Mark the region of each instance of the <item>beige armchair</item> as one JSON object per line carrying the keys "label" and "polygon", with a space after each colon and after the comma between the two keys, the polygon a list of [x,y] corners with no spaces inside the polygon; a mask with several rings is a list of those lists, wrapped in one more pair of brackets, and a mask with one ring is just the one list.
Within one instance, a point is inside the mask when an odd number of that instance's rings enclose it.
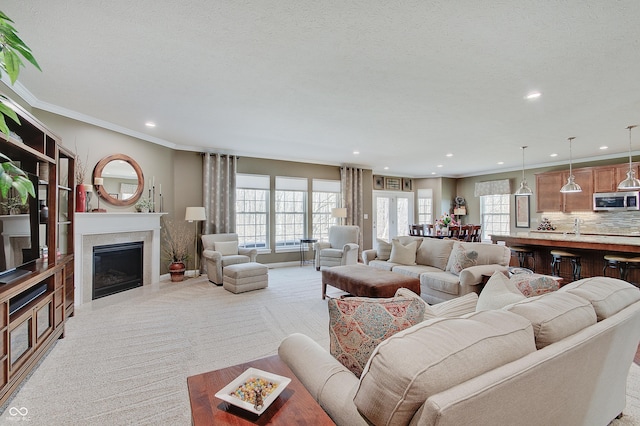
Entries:
{"label": "beige armchair", "polygon": [[319,242],[315,244],[316,260],[315,264],[318,271],[323,267],[329,267],[352,264],[358,263],[358,257],[359,247],[358,243],[359,237],[359,226],[333,226],[329,228],[329,242]]}
{"label": "beige armchair", "polygon": [[201,236],[203,247],[203,255],[209,280],[217,285],[223,285],[223,268],[230,265],[242,263],[255,262],[257,255],[257,250],[238,247],[238,233],[223,233],[221,234],[209,234]]}

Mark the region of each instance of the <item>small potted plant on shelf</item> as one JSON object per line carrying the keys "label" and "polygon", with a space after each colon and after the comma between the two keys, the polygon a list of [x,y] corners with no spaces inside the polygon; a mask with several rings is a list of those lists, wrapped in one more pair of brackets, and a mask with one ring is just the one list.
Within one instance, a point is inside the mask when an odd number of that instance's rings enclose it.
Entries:
{"label": "small potted plant on shelf", "polygon": [[153,202],[149,198],[145,197],[141,197],[136,203],[134,206],[138,212],[145,213],[149,213],[151,210],[153,206]]}
{"label": "small potted plant on shelf", "polygon": [[186,263],[188,259],[188,250],[193,244],[193,239],[192,234],[187,228],[186,222],[182,221],[177,222],[169,218],[162,217],[163,253],[170,263],[168,267],[172,282],[184,281],[184,276],[186,269]]}

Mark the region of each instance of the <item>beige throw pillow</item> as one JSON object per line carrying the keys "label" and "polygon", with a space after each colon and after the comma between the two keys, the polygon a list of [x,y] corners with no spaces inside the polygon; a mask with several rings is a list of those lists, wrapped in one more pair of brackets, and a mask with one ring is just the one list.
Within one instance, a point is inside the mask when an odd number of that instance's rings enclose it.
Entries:
{"label": "beige throw pillow", "polygon": [[397,240],[393,238],[391,252],[389,260],[394,263],[398,263],[404,265],[415,265],[417,247],[418,243],[414,241],[404,246]]}
{"label": "beige throw pillow", "polygon": [[233,255],[238,255],[238,241],[229,241],[227,242],[215,242],[214,245],[215,251],[220,252],[222,256]]}
{"label": "beige throw pillow", "polygon": [[377,249],[376,260],[389,260],[392,248],[392,244],[382,239],[377,238],[379,239],[376,240],[377,244]]}
{"label": "beige throw pillow", "polygon": [[476,311],[483,311],[487,310],[500,309],[506,306],[520,301],[527,298],[518,290],[513,282],[501,272],[496,271],[491,277],[485,285],[479,296],[476,308]]}
{"label": "beige throw pillow", "polygon": [[477,294],[472,292],[456,298],[433,305],[430,305],[417,294],[406,288],[399,288],[393,297],[415,298],[423,302],[425,306],[424,319],[443,318],[451,318],[460,317],[467,314],[475,312],[478,299]]}

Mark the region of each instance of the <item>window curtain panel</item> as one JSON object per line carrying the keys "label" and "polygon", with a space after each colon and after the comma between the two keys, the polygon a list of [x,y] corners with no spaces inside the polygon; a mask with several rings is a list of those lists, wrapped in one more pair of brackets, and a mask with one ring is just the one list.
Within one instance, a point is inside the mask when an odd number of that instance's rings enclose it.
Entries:
{"label": "window curtain panel", "polygon": [[475,185],[475,197],[490,195],[509,194],[511,193],[510,186],[510,182],[508,178],[503,180],[488,181],[482,182],[477,182]]}
{"label": "window curtain panel", "polygon": [[206,218],[203,228],[203,234],[225,233],[234,232],[236,227],[235,218],[236,185],[237,157],[228,155],[206,153],[203,156],[203,202],[206,214]]}
{"label": "window curtain panel", "polygon": [[362,251],[363,245],[363,170],[359,168],[342,166],[341,169],[341,190],[343,202],[342,207],[347,209],[346,225],[356,225],[360,227],[359,238],[358,242],[359,246],[359,253]]}

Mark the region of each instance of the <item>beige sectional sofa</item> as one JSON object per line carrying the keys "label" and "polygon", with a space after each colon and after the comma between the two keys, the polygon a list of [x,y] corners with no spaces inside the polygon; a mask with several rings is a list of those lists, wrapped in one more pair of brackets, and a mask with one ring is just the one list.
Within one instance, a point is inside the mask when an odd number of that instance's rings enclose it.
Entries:
{"label": "beige sectional sofa", "polygon": [[[404,236],[397,239],[400,244],[407,245],[414,241],[418,242],[414,262],[409,261],[404,264],[395,262],[391,252],[378,249],[365,250],[362,255],[364,263],[373,267],[412,276],[419,277],[421,285],[421,295],[428,303],[433,304],[458,297],[471,292],[480,292],[483,275],[491,276],[495,270],[505,272],[508,266],[511,254],[509,249],[505,246],[493,244],[464,242],[448,239]],[[457,264],[461,270],[455,270],[456,260],[473,252],[477,253],[470,263],[474,265],[465,267],[464,262]]]}
{"label": "beige sectional sofa", "polygon": [[337,425],[520,425],[606,425],[625,409],[626,379],[640,340],[640,291],[633,285],[613,278],[597,277],[576,281],[554,292],[535,297],[498,309],[470,313],[460,318],[438,318],[425,320],[395,334],[376,346],[359,378],[314,341],[300,333],[284,338],[278,353]]}

